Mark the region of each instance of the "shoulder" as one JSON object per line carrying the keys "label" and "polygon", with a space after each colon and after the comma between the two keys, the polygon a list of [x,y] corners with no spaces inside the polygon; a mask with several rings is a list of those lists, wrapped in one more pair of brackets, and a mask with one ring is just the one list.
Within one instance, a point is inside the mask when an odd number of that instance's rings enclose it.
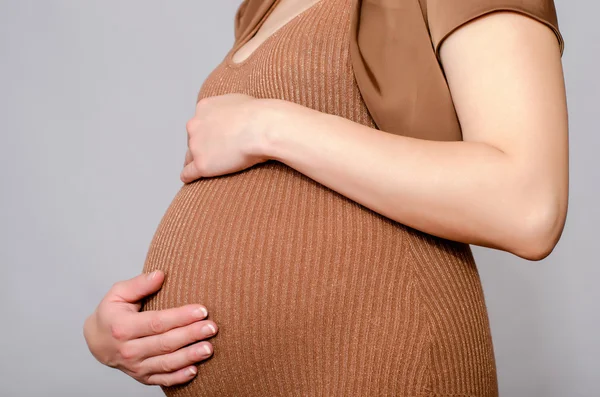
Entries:
{"label": "shoulder", "polygon": [[554,32],[562,55],[564,48],[564,41],[559,29],[557,13],[553,0],[461,0],[457,1],[437,0],[420,0],[426,7],[426,18],[431,38],[436,54],[439,58],[439,49],[446,38],[460,27],[480,17],[498,11],[512,11],[534,19],[544,24]]}

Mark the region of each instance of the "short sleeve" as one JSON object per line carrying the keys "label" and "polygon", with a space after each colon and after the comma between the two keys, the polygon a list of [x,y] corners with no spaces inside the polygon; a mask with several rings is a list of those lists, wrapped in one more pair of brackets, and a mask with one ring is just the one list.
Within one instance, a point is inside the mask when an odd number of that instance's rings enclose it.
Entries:
{"label": "short sleeve", "polygon": [[468,22],[486,14],[496,11],[513,11],[521,13],[537,20],[552,29],[557,38],[560,49],[561,57],[564,51],[564,41],[559,29],[557,15],[553,0],[426,0],[427,8],[427,16],[430,33],[436,55],[440,60],[439,49],[446,37],[461,26]]}

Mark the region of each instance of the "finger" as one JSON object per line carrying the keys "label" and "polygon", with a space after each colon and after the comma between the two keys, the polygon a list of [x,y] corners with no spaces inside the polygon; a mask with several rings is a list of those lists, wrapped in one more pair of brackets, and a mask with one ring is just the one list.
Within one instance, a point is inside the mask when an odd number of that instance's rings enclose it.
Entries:
{"label": "finger", "polygon": [[196,376],[197,372],[196,366],[190,366],[177,371],[173,373],[168,373],[154,374],[148,377],[146,383],[149,385],[172,386],[188,382]]}
{"label": "finger", "polygon": [[212,355],[213,349],[211,342],[200,342],[195,344],[178,350],[172,353],[159,356],[151,357],[141,363],[144,372],[149,374],[168,373],[174,372],[187,367],[193,364],[206,359]]}
{"label": "finger", "polygon": [[184,163],[184,167],[188,164],[193,160],[193,157],[191,152],[188,148],[185,157]]}
{"label": "finger", "polygon": [[143,273],[130,279],[116,282],[109,291],[106,297],[107,300],[114,302],[119,302],[136,303],[145,297],[159,290],[164,280],[164,273],[159,270],[149,273]]}
{"label": "finger", "polygon": [[161,334],[175,328],[188,325],[205,318],[207,314],[206,306],[194,304],[173,308],[154,311],[145,311],[133,314],[129,323],[131,327],[130,335],[134,338],[138,338],[153,335]]}
{"label": "finger", "polygon": [[171,353],[183,347],[215,335],[218,329],[214,321],[208,320],[202,320],[183,327],[176,328],[161,334],[149,336],[142,338],[134,339],[128,342],[132,355],[140,359],[146,359],[150,357],[158,356]]}
{"label": "finger", "polygon": [[180,175],[180,179],[181,179],[183,183],[188,183],[193,181],[201,177],[199,170],[198,170],[194,161],[192,161],[184,167]]}

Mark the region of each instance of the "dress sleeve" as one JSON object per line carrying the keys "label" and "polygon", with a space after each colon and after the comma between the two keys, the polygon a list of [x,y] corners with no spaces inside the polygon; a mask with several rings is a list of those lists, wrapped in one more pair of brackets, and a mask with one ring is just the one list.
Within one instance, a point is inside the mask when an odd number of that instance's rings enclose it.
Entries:
{"label": "dress sleeve", "polygon": [[515,11],[535,19],[552,29],[557,38],[560,49],[561,57],[564,51],[564,41],[559,29],[554,0],[426,0],[427,8],[427,21],[436,55],[440,60],[439,49],[444,40],[454,31],[468,22],[486,14],[496,11]]}

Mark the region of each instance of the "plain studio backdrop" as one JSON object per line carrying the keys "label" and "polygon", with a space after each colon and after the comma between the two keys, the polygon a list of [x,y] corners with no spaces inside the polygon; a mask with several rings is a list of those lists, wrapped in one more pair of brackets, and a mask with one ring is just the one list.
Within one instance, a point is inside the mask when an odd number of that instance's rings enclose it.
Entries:
{"label": "plain studio backdrop", "polygon": [[[100,365],[88,351],[82,333],[83,322],[115,281],[132,277],[141,271],[149,243],[165,210],[182,184],[179,178],[186,148],[185,122],[192,116],[199,86],[233,44],[233,17],[240,0],[202,1],[115,0],[89,1],[64,0],[0,0],[0,281],[0,396],[162,396],[159,387],[142,385],[120,371]],[[556,0],[559,22],[566,44],[563,63],[566,76],[570,129],[570,192],[568,220],[561,240],[549,258],[534,263],[505,252],[473,246],[484,288],[492,328],[501,397],[558,397],[599,396],[600,263],[598,259],[600,212],[600,134],[596,114],[600,101],[600,27],[598,23],[600,4],[591,0]]]}

